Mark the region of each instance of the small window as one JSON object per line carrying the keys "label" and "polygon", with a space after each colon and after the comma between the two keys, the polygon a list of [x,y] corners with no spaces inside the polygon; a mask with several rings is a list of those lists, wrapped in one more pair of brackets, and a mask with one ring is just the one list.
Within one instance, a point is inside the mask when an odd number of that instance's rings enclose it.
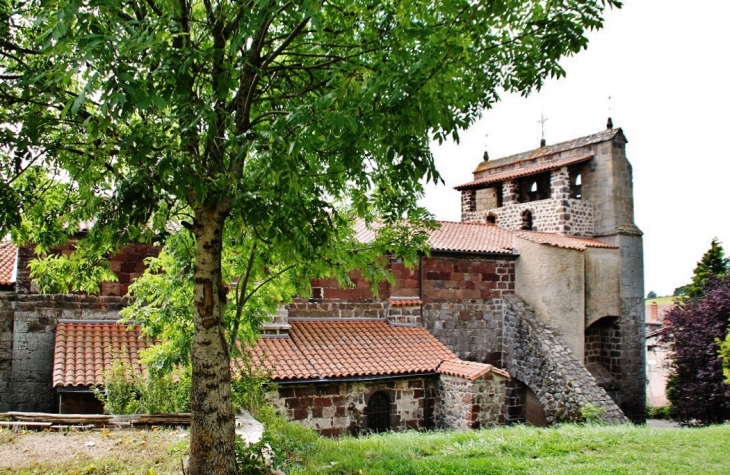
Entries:
{"label": "small window", "polygon": [[390,399],[385,392],[380,391],[375,393],[371,396],[366,409],[367,413],[367,426],[370,431],[375,432],[382,432],[390,429],[391,409]]}
{"label": "small window", "polygon": [[521,215],[522,219],[522,224],[521,229],[524,230],[532,230],[533,226],[532,212],[529,210],[524,210]]}
{"label": "small window", "polygon": [[577,174],[571,182],[570,191],[570,198],[580,200],[582,197],[582,181],[581,174]]}
{"label": "small window", "polygon": [[496,215],[492,214],[494,213],[489,213],[486,219],[486,222],[489,224],[496,224]]}

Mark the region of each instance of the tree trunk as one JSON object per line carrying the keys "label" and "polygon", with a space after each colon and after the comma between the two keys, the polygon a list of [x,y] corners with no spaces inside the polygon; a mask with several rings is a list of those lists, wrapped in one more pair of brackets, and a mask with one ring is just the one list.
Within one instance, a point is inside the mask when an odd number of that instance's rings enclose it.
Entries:
{"label": "tree trunk", "polygon": [[224,314],[225,306],[225,293],[222,286],[221,259],[223,226],[226,214],[219,209],[204,208],[197,209],[193,229],[196,239],[196,254],[194,304],[194,339],[192,351],[192,378],[191,407],[192,413],[189,473],[193,475],[212,474],[223,474],[232,475],[237,473],[234,453],[235,423],[231,398],[231,377],[229,355],[226,343]]}

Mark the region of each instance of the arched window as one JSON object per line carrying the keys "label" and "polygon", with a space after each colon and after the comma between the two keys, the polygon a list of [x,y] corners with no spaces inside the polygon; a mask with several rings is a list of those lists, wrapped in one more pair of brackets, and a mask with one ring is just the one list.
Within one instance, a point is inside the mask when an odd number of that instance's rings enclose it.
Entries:
{"label": "arched window", "polygon": [[367,418],[367,428],[373,432],[382,432],[390,429],[390,421],[391,417],[390,400],[388,396],[385,392],[379,391],[370,396],[366,410]]}
{"label": "arched window", "polygon": [[532,230],[533,226],[532,212],[529,210],[524,210],[521,215],[522,221],[522,225],[520,229],[525,230]]}

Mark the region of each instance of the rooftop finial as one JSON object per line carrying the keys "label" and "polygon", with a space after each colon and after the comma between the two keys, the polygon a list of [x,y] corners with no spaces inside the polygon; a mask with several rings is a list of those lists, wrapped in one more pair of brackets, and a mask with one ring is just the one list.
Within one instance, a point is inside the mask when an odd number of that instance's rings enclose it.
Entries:
{"label": "rooftop finial", "polygon": [[544,124],[548,119],[549,118],[545,118],[543,114],[541,112],[541,119],[537,122],[541,124],[541,139],[540,146],[543,147],[547,144],[546,143],[544,133]]}
{"label": "rooftop finial", "polygon": [[610,116],[607,121],[607,128],[609,129],[613,129],[613,122]]}

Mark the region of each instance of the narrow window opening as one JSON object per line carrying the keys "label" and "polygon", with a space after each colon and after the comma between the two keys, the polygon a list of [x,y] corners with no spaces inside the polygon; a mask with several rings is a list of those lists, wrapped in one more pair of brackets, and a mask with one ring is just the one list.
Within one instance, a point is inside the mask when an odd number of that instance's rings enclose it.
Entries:
{"label": "narrow window opening", "polygon": [[577,174],[571,183],[570,192],[571,198],[579,200],[582,198],[582,181],[581,174]]}
{"label": "narrow window opening", "polygon": [[524,210],[521,215],[522,219],[522,224],[521,229],[524,230],[532,230],[533,226],[532,212],[529,210]]}
{"label": "narrow window opening", "polygon": [[486,219],[487,223],[492,224],[496,224],[496,215],[492,214],[494,213],[489,213]]}

